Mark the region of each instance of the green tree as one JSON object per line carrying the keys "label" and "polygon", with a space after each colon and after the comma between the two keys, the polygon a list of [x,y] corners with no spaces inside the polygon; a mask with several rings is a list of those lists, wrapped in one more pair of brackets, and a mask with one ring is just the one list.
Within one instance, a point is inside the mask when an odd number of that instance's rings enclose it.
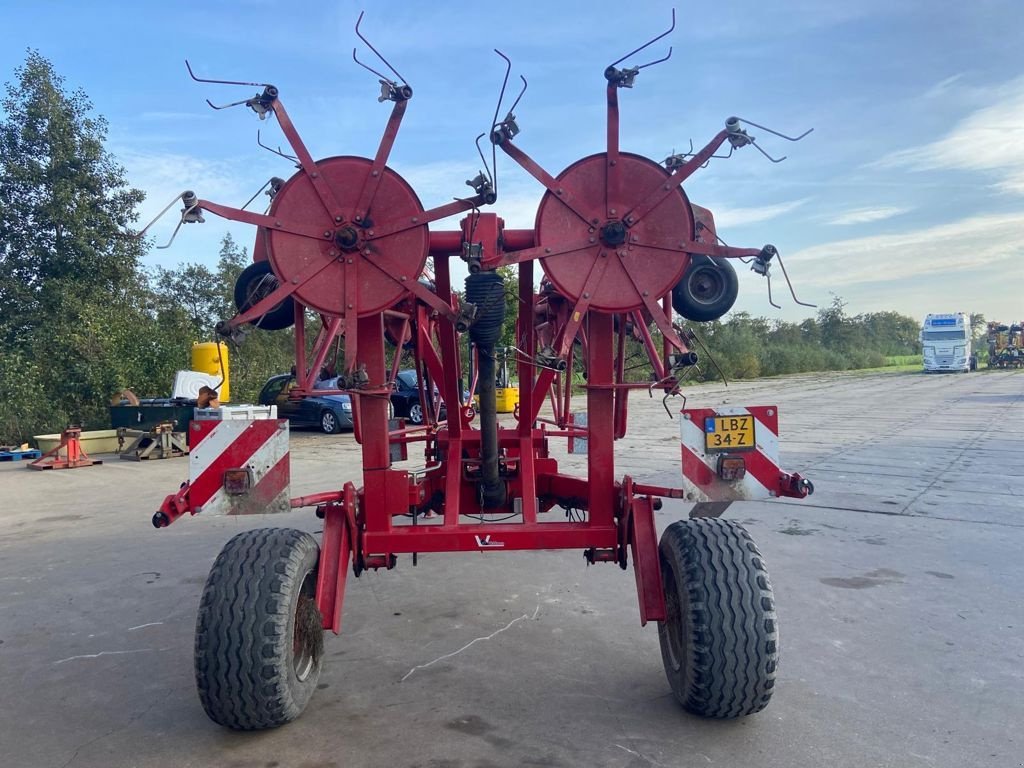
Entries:
{"label": "green tree", "polygon": [[516,338],[516,326],[519,310],[519,295],[518,270],[512,265],[497,267],[497,272],[503,278],[505,285],[505,315],[499,345],[507,347],[515,346],[521,349],[524,345],[519,343]]}
{"label": "green tree", "polygon": [[15,70],[15,81],[7,84],[0,121],[0,355],[0,440],[20,440],[36,431],[56,431],[73,422],[92,427],[107,424],[106,401],[116,391],[129,385],[144,394],[156,390],[172,353],[157,334],[147,286],[138,269],[145,243],[126,234],[144,194],[128,185],[123,170],[105,148],[107,122],[95,114],[84,91],[68,92],[51,63],[36,51],[29,51],[24,64]]}
{"label": "green tree", "polygon": [[104,147],[108,123],[92,113],[92,105],[81,89],[68,94],[50,62],[36,51],[29,51],[24,65],[15,70],[16,82],[7,84],[0,127],[0,209],[4,210],[0,222],[0,306],[4,310],[0,331],[9,342],[23,340],[36,317],[83,302],[88,303],[104,293],[109,298],[134,280],[144,243],[123,233],[137,219],[136,207],[145,197],[141,191],[128,187],[124,172]]}

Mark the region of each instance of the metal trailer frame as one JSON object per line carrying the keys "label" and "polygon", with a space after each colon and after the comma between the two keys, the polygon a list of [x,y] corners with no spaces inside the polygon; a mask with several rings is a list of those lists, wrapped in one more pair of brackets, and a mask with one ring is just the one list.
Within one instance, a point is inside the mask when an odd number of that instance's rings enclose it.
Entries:
{"label": "metal trailer frame", "polygon": [[[694,338],[673,316],[671,294],[695,254],[750,261],[764,275],[776,249],[727,247],[718,240],[709,213],[692,207],[680,185],[728,144],[728,152],[757,143],[734,117],[704,147],[673,159],[668,168],[619,148],[619,90],[630,87],[642,67],[617,68],[618,61],[606,70],[606,147],[552,176],[516,144],[519,125],[511,110],[490,129],[490,142],[540,183],[545,191],[533,230],[507,229],[499,215],[478,210],[497,198],[491,180],[483,174],[471,183],[476,194],[424,211],[414,191],[386,164],[413,91],[404,80],[381,77],[382,99],[394,105],[373,159],[345,156],[313,160],[274,87],[263,83],[257,95],[240,103],[277,120],[295,156],[298,172],[276,188],[268,214],[229,207],[184,192],[183,222],[207,212],[258,227],[277,287],[219,327],[229,337],[291,296],[295,303],[297,395],[308,393],[338,334],[345,336],[343,390],[352,396],[356,438],[362,449],[362,483],[292,499],[292,507],[314,506],[324,523],[314,597],[324,628],[340,632],[347,579],[368,569],[394,568],[399,555],[431,552],[557,549],[581,550],[589,563],[633,564],[641,623],[666,620],[666,605],[654,515],[663,498],[684,498],[684,488],[655,487],[616,475],[614,443],[626,433],[629,392],[635,390],[680,394],[680,378],[695,361]],[[493,413],[478,413],[464,401],[460,383],[467,369],[460,340],[485,308],[460,300],[453,289],[451,262],[458,257],[468,262],[472,278],[509,264],[518,266],[517,360],[520,401],[514,426],[498,425]],[[399,356],[387,364],[386,335],[412,346],[428,423],[415,429],[389,419],[388,404]],[[587,473],[583,478],[563,473],[548,449],[551,438],[587,439]],[[625,366],[627,323],[648,354],[654,383],[627,381]],[[777,470],[771,494],[803,498],[813,489],[800,475]],[[577,360],[585,367],[586,424],[582,427],[572,409],[573,371]],[[162,528],[190,510],[186,488],[166,501],[155,521]],[[307,356],[303,320],[306,307],[320,314],[323,324]],[[501,491],[497,504],[484,493],[488,460],[496,464]],[[415,445],[422,449],[423,467],[415,471],[392,466]],[[430,222],[466,212],[457,231],[428,231]],[[437,422],[435,389],[448,407],[447,422]],[[554,508],[578,511],[571,519],[544,520]],[[433,260],[433,285],[420,281],[428,256]],[[488,447],[488,425],[498,450]]]}

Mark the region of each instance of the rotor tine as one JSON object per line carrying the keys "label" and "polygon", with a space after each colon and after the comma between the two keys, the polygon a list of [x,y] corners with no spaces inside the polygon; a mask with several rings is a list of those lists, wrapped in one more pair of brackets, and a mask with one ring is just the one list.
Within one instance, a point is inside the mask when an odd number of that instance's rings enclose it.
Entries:
{"label": "rotor tine", "polygon": [[353,47],[353,60],[359,65],[372,73],[379,78],[385,83],[393,84],[393,81],[385,75],[374,69],[358,59],[357,54],[357,49]]}
{"label": "rotor tine", "polygon": [[802,139],[812,132],[813,132],[814,128],[809,129],[802,133],[798,136],[792,137],[748,120],[736,117],[737,120],[755,128],[766,131],[774,135],[789,141],[795,142]]}
{"label": "rotor tine", "polygon": [[706,355],[708,359],[717,371],[724,383],[728,386],[727,378],[724,372],[715,359],[706,345],[694,331],[688,328],[687,330],[689,338],[692,338]]}
{"label": "rotor tine", "polygon": [[780,255],[777,252],[775,257],[781,268],[792,296],[795,302],[800,305],[809,307],[816,308],[817,304],[808,303],[800,301],[797,297],[791,281],[789,277]]}
{"label": "rotor tine", "polygon": [[527,80],[524,76],[520,75],[520,77],[523,83],[523,87],[510,108],[509,113],[514,113],[516,107],[526,91],[528,86]]}
{"label": "rotor tine", "polygon": [[[623,56],[619,59],[608,66],[614,67],[623,61],[650,46],[654,43],[668,35],[674,30],[676,22],[675,10],[673,7],[671,11],[672,19],[669,29],[658,35],[644,44]],[[651,62],[652,64],[659,62]]]}
{"label": "rotor tine", "polygon": [[187,192],[186,190],[173,198],[145,227],[133,236],[137,239],[141,239],[149,229],[173,207],[178,201],[182,199]]}
{"label": "rotor tine", "polygon": [[774,307],[778,309],[782,309],[781,305],[776,304],[773,299],[772,295],[771,284],[771,278],[769,274],[765,274],[765,278],[766,276],[769,303]]}
{"label": "rotor tine", "polygon": [[404,85],[409,85],[406,80],[390,63],[368,40],[360,31],[359,27],[365,13],[362,10],[355,25],[355,31],[360,40],[364,42],[387,67]]}
{"label": "rotor tine", "polygon": [[493,187],[494,180],[484,154],[480,145],[480,141],[487,133],[481,133],[476,137],[475,142],[476,147],[481,160],[484,166],[484,170]]}
{"label": "rotor tine", "polygon": [[270,185],[271,181],[269,178],[252,196],[241,208],[240,210],[245,210],[249,204],[253,202],[260,193]]}
{"label": "rotor tine", "polygon": [[214,110],[220,110],[232,107],[246,104],[250,100],[246,99],[218,106],[212,103],[212,101],[208,99],[205,99],[206,103]]}
{"label": "rotor tine", "polygon": [[506,61],[506,70],[500,91],[498,100],[492,122],[492,129],[498,122],[498,117],[506,88],[512,65],[510,59],[495,47],[494,52]]}
{"label": "rotor tine", "polygon": [[297,164],[296,167],[301,167],[298,163],[297,157],[286,154],[279,148],[277,150],[262,143],[259,128],[257,131],[257,142],[259,146],[270,152]]}
{"label": "rotor tine", "polygon": [[166,249],[170,247],[177,235],[181,227],[184,222],[184,214],[183,214],[167,243],[163,245],[154,246],[158,249]]}
{"label": "rotor tine", "polygon": [[646,64],[636,66],[638,70],[649,67],[658,63],[664,62],[670,59],[673,51],[673,48],[670,46],[668,53],[665,57],[652,61]]}
{"label": "rotor tine", "polygon": [[[506,70],[500,90],[498,99],[488,136],[490,137],[494,129],[498,122],[498,118],[512,66],[511,61],[508,57],[495,47],[494,52],[506,61]],[[492,179],[492,185],[496,194],[498,193],[497,174],[497,147],[492,138],[492,166],[494,170],[494,175]]]}
{"label": "rotor tine", "polygon": [[193,80],[203,83],[207,83],[244,86],[269,87],[269,83],[235,81],[201,78],[195,75],[190,65],[189,61],[185,58],[185,63],[188,71]]}
{"label": "rotor tine", "polygon": [[749,143],[754,146],[757,150],[769,160],[774,163],[779,163],[787,159],[786,156],[777,159],[768,154],[764,149],[762,149],[753,137],[749,137]]}

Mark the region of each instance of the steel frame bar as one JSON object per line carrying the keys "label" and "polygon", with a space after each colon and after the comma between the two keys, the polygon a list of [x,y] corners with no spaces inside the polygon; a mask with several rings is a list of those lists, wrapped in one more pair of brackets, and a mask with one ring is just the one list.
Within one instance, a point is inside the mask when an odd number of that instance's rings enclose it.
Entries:
{"label": "steel frame bar", "polygon": [[369,213],[397,135],[408,104],[408,99],[400,99],[395,103],[381,139],[370,173],[365,180],[352,217],[357,222],[362,222]]}

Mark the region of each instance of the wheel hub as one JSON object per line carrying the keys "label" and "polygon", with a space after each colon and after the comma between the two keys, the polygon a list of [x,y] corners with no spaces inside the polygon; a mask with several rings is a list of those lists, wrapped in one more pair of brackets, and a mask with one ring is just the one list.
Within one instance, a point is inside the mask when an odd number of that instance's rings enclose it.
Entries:
{"label": "wheel hub", "polygon": [[691,293],[695,299],[704,303],[710,303],[718,298],[722,291],[723,287],[722,281],[714,271],[709,269],[701,269],[693,278],[691,282]]}

